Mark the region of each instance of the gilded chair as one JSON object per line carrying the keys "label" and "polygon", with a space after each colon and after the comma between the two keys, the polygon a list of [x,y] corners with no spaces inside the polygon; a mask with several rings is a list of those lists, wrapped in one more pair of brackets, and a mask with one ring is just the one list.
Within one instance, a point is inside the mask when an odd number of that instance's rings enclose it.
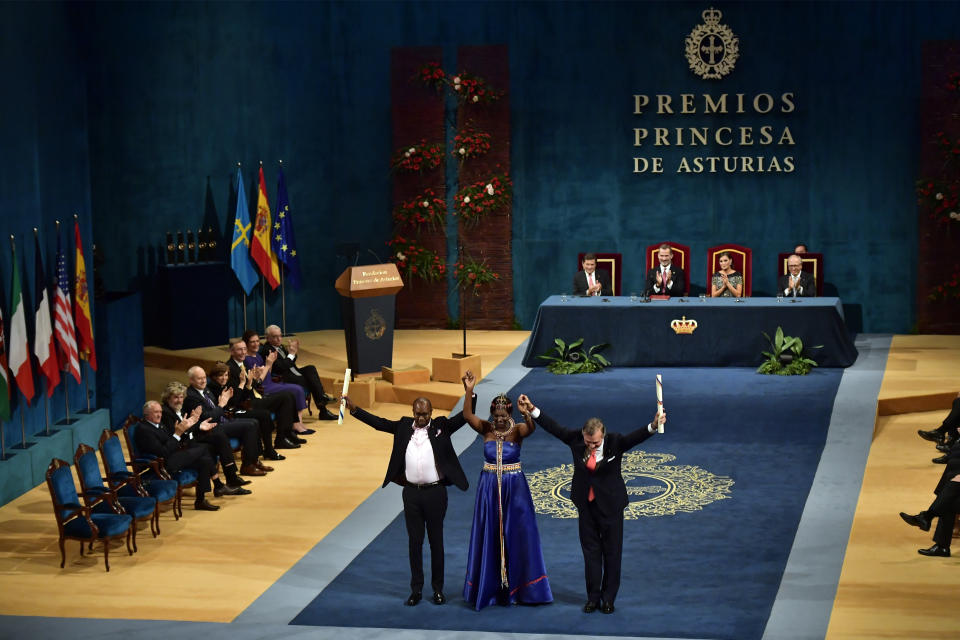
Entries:
{"label": "gilded chair", "polygon": [[[121,496],[105,485],[96,456],[95,449],[81,442],[75,453],[74,461],[81,488],[81,495],[87,507],[96,512],[107,512],[106,507],[111,507],[114,511],[132,516],[135,522],[149,521],[153,537],[158,536],[158,523],[159,515],[157,498],[149,496]],[[132,539],[134,551],[138,550],[136,538],[137,528],[135,523],[132,529]],[[104,496],[110,497],[108,501],[103,500]]]}
{"label": "gilded chair", "polygon": [[691,259],[690,248],[686,245],[670,241],[666,241],[647,246],[645,250],[645,263],[647,270],[652,269],[659,265],[658,254],[659,248],[665,244],[671,247],[673,254],[673,263],[683,270],[686,278],[685,289],[681,295],[689,295],[691,276]]}
{"label": "gilded chair", "polygon": [[[94,541],[102,540],[104,548],[105,571],[109,572],[109,547],[112,540],[125,537],[128,553],[132,556],[131,538],[134,522],[130,515],[111,512],[96,512],[91,507],[81,505],[69,463],[55,457],[49,465],[45,475],[52,502],[59,533],[59,547],[61,554],[61,568],[65,567],[65,540],[80,540],[80,554],[84,554],[84,543],[88,544],[91,550]],[[96,506],[100,500],[109,500],[108,493],[93,502]]]}
{"label": "gilded chair", "polygon": [[[802,270],[813,275],[817,288],[817,296],[823,296],[824,270],[824,259],[822,253],[808,253],[798,254],[801,259],[801,266]],[[780,253],[778,256],[778,265],[777,278],[788,273],[787,264],[787,260],[792,253]]]}
{"label": "gilded chair", "polygon": [[740,245],[728,243],[709,248],[707,252],[707,290],[711,291],[711,279],[714,273],[719,270],[719,253],[727,252],[731,257],[734,269],[742,274],[744,281],[743,296],[748,297],[752,295],[752,249]]}
{"label": "gilded chair", "polygon": [[[596,267],[609,273],[611,277],[611,284],[612,290],[611,295],[615,296],[621,295],[622,269],[622,255],[619,253],[593,253],[596,257]],[[582,264],[585,253],[578,253],[577,268],[578,272],[583,269]]]}

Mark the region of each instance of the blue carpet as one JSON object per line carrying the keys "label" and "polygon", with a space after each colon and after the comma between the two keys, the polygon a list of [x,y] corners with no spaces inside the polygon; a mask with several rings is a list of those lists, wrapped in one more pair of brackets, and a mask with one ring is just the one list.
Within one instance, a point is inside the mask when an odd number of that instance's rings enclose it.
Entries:
{"label": "blue carpet", "polygon": [[[447,606],[438,607],[425,602],[416,607],[403,607],[410,582],[403,517],[396,518],[351,564],[290,623],[300,625],[645,636],[754,639],[762,636],[823,446],[842,370],[816,370],[806,378],[758,376],[749,368],[663,369],[668,433],[648,439],[636,451],[663,457],[654,472],[627,482],[637,506],[651,506],[668,493],[688,492],[687,499],[669,515],[648,515],[625,521],[623,578],[615,615],[584,614],[579,610],[585,599],[582,562],[575,519],[537,515],[544,555],[555,599],[553,604],[533,607],[489,608],[476,613],[460,599],[477,475],[483,457],[479,439],[460,456],[472,486],[465,494],[452,487],[445,529]],[[524,392],[561,423],[574,429],[593,414],[602,417],[610,430],[627,431],[649,421],[655,409],[654,369],[620,369],[589,376],[554,376],[538,368],[528,373],[508,395]],[[524,471],[531,480],[570,461],[569,449],[540,429],[523,446]],[[724,495],[699,501],[698,493],[708,493],[712,481],[725,487]],[[425,570],[429,580],[429,551],[425,549]]]}

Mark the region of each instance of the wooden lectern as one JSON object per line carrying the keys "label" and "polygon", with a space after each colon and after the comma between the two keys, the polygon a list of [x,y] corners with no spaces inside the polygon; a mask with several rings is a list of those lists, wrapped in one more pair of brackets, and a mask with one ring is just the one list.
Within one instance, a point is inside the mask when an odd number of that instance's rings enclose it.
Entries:
{"label": "wooden lectern", "polygon": [[392,367],[393,336],[395,319],[395,294],[403,288],[403,283],[395,263],[348,267],[336,280],[335,287],[341,296],[341,305],[349,367],[352,374],[379,373],[383,366]]}

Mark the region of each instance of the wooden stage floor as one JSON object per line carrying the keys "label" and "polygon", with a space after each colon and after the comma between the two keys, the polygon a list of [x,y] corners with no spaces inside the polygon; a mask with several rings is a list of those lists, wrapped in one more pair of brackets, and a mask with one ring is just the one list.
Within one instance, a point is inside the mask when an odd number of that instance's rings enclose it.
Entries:
{"label": "wooden stage floor", "polygon": [[[189,499],[182,519],[176,523],[167,511],[161,515],[162,535],[155,539],[141,527],[138,553],[131,557],[119,548],[111,552],[111,573],[104,573],[101,548],[81,559],[76,542],[68,543],[66,568],[61,569],[47,486],[43,484],[0,509],[0,614],[95,618],[125,618],[225,622],[233,620],[381,485],[391,439],[348,417],[343,426],[307,418],[308,426],[318,430],[300,450],[291,451],[268,477],[252,479],[253,495],[213,499],[223,507],[218,513],[193,512]],[[878,418],[827,635],[830,639],[905,638],[956,638],[960,627],[960,614],[951,597],[960,590],[960,558],[924,558],[915,551],[931,544],[930,536],[904,524],[897,515],[900,510],[914,513],[926,507],[942,467],[929,461],[939,453],[916,435],[916,429],[938,426],[960,386],[955,370],[960,358],[960,336],[896,336],[893,340],[878,401],[883,410]],[[461,350],[459,331],[397,331],[394,367],[430,366],[430,358]],[[209,361],[226,358],[224,347],[173,353],[152,352],[146,375],[148,397],[156,398],[169,379],[185,381],[186,360]],[[301,334],[304,361],[341,376],[347,362],[341,331],[321,331]],[[484,374],[492,370],[528,336],[528,332],[470,331],[469,350],[482,356]],[[378,403],[373,411],[388,418],[409,414],[410,405]]]}

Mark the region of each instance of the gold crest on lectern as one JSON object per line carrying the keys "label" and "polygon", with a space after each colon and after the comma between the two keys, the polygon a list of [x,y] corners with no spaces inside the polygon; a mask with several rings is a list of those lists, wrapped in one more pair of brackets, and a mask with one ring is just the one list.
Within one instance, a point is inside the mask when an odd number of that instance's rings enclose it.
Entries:
{"label": "gold crest on lectern", "polygon": [[719,79],[731,72],[739,56],[739,40],[728,26],[720,23],[722,12],[711,7],[701,13],[705,23],[696,26],[687,37],[685,41],[685,53],[691,69],[694,73],[704,79]]}

